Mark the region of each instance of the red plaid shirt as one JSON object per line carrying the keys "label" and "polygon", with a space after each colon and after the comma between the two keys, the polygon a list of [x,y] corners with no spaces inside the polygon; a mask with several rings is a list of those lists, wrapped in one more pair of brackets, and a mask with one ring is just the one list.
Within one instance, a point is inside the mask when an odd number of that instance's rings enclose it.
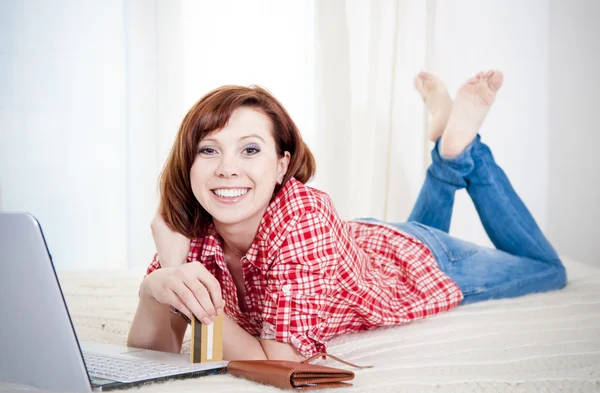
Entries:
{"label": "red plaid shirt", "polygon": [[[241,261],[244,277],[246,312],[242,312],[238,303],[236,286],[224,260],[222,241],[214,229],[204,238],[192,240],[187,261],[200,261],[220,282],[225,305],[224,312],[250,334],[291,344],[304,356],[326,351],[326,341],[343,333],[360,331],[382,326],[402,324],[442,312],[458,305],[463,296],[457,285],[440,270],[430,251],[422,242],[391,226],[385,224],[345,221],[339,218],[328,195],[292,179],[281,190],[268,207],[260,224],[257,235],[246,255]],[[161,267],[156,255],[148,270],[148,274]]]}

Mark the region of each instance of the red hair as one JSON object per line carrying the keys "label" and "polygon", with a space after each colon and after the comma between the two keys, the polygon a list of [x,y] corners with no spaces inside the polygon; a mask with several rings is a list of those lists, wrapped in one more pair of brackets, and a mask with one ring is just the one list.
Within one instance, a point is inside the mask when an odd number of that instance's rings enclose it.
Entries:
{"label": "red hair", "polygon": [[189,238],[201,237],[212,222],[212,217],[204,209],[193,195],[190,178],[190,170],[197,154],[197,147],[200,141],[211,132],[224,128],[235,110],[240,107],[250,107],[260,111],[270,118],[278,156],[282,157],[286,150],[290,153],[290,162],[282,183],[274,189],[275,196],[283,184],[293,177],[304,184],[314,175],[316,167],[314,157],[304,142],[297,127],[283,106],[266,90],[257,86],[248,87],[228,85],[213,90],[200,99],[188,112],[184,118],[169,156],[160,177],[160,191],[161,197],[159,210],[168,226]]}

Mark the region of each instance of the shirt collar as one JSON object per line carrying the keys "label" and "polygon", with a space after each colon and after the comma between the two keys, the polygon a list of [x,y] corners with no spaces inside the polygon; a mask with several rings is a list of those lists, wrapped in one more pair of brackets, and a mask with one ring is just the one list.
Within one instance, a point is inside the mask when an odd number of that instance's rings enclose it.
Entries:
{"label": "shirt collar", "polygon": [[[200,257],[200,261],[204,262],[215,261],[222,269],[226,268],[218,261],[223,260],[222,256],[223,252],[222,244],[222,240],[213,225],[211,224],[207,231],[207,234],[204,236],[201,251]],[[221,258],[216,257],[221,254]]]}
{"label": "shirt collar", "polygon": [[269,269],[271,262],[276,256],[277,250],[270,238],[271,233],[279,228],[287,222],[283,209],[288,203],[295,191],[301,183],[297,180],[291,177],[281,188],[275,197],[270,203],[262,217],[256,236],[251,246],[246,255],[248,262],[258,269],[265,271]]}
{"label": "shirt collar", "polygon": [[[246,258],[249,263],[258,269],[265,271],[269,268],[271,261],[275,258],[278,247],[274,247],[270,237],[271,232],[276,228],[281,228],[289,220],[283,212],[283,207],[287,205],[290,199],[294,197],[295,192],[301,184],[297,179],[292,178],[282,187],[276,196],[270,203],[263,215],[255,238],[246,254]],[[222,239],[211,223],[204,240],[201,256],[201,261],[207,261],[214,258],[216,262],[222,270],[227,270],[224,260],[223,254]]]}

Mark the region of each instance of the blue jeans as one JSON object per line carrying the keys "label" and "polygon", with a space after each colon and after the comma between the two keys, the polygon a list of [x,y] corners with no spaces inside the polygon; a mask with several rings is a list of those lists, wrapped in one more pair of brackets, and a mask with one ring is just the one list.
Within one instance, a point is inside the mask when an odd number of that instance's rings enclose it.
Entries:
{"label": "blue jeans", "polygon": [[[389,223],[421,240],[428,246],[441,269],[457,284],[464,294],[463,304],[484,300],[515,297],[531,293],[560,289],[566,285],[566,273],[560,259],[511,185],[506,175],[496,163],[490,150],[478,137],[458,156],[450,159],[439,155],[439,140],[432,152],[432,163],[427,172],[425,182],[407,223]],[[484,227],[496,249],[479,246],[448,235],[452,212],[455,192],[465,187],[475,206]]]}

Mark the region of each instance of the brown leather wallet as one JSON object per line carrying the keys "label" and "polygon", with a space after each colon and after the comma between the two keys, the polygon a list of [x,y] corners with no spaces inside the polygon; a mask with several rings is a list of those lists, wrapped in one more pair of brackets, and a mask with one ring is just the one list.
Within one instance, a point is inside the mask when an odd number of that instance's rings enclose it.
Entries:
{"label": "brown leather wallet", "polygon": [[358,366],[340,359],[332,355],[321,353],[301,362],[284,361],[276,360],[252,360],[230,361],[227,366],[230,374],[264,384],[278,387],[282,389],[305,390],[322,388],[345,387],[353,385],[346,382],[354,379],[354,374],[352,371],[317,365],[310,364],[311,361],[319,357],[329,356],[342,363],[358,368],[368,368],[373,366]]}

